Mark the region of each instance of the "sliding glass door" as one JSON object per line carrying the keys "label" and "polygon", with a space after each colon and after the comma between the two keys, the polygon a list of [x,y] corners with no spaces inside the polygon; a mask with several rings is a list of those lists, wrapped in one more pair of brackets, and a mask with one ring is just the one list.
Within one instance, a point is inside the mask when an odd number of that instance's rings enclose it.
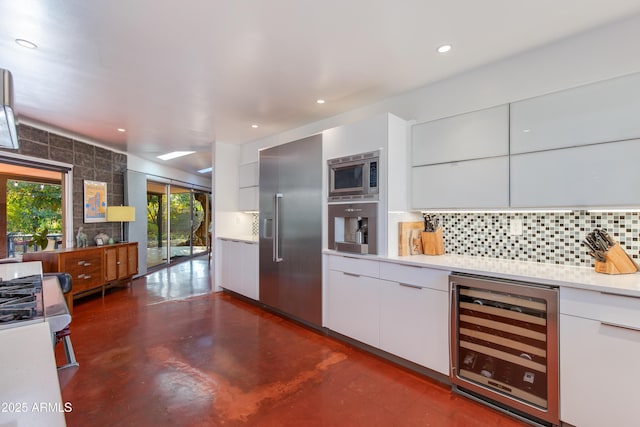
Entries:
{"label": "sliding glass door", "polygon": [[211,220],[210,203],[210,194],[179,186],[159,183],[148,182],[147,191],[148,222],[147,226],[148,246],[147,264],[148,268],[182,260],[186,258],[205,253],[210,249],[210,244],[208,231]]}
{"label": "sliding glass door", "polygon": [[148,181],[147,186],[147,268],[165,264],[169,261],[168,253],[169,247],[167,227],[167,185]]}

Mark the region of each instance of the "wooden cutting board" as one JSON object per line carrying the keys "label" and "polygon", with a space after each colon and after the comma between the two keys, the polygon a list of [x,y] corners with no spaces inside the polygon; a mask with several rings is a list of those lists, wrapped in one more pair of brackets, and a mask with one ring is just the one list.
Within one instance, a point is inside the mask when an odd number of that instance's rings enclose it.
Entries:
{"label": "wooden cutting board", "polygon": [[421,240],[421,232],[424,228],[424,221],[416,221],[412,222],[398,222],[398,252],[399,256],[422,254],[423,252]]}

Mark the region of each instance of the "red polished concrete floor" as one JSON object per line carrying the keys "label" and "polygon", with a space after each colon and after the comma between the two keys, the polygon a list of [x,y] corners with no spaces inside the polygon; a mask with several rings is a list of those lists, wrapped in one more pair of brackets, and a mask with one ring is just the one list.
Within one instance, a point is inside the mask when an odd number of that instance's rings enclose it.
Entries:
{"label": "red polished concrete floor", "polygon": [[[186,262],[151,274],[135,281],[131,289],[112,289],[103,299],[97,296],[76,301],[72,325],[72,339],[80,366],[60,371],[63,401],[72,403],[73,411],[65,415],[69,426],[387,426],[525,426],[514,419],[451,392],[447,387],[255,307],[223,293],[210,293],[210,273],[205,259]],[[61,345],[56,350],[59,365],[64,360]]]}

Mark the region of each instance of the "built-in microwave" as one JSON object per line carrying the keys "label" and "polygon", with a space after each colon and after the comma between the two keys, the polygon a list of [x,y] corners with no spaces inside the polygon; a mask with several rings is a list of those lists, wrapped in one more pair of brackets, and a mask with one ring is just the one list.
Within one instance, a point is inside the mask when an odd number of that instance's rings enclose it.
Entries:
{"label": "built-in microwave", "polygon": [[328,189],[328,201],[369,200],[378,200],[379,188],[379,182],[380,150],[343,157],[331,159],[327,161],[328,167],[328,176],[329,182]]}

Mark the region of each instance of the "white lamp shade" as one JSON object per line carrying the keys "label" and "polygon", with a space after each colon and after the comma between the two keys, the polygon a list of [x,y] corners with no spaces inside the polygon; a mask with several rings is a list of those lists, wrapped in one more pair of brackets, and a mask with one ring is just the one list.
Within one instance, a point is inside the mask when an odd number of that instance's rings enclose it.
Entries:
{"label": "white lamp shade", "polygon": [[109,222],[131,222],[135,221],[135,207],[127,206],[108,206],[106,210],[106,220]]}

